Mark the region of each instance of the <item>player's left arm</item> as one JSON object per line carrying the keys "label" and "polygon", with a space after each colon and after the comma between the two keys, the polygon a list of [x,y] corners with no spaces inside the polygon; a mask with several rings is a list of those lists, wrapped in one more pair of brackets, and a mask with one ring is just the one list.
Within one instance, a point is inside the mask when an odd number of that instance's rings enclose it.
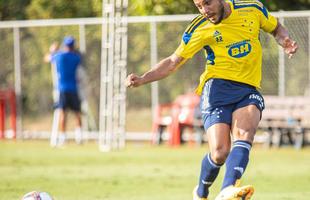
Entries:
{"label": "player's left arm", "polygon": [[270,14],[266,7],[260,2],[258,0],[256,4],[260,6],[260,12],[256,10],[258,12],[258,16],[260,16],[260,28],[264,30],[264,31],[272,34],[276,40],[279,45],[283,47],[286,54],[288,54],[289,58],[291,58],[296,51],[297,51],[298,47],[297,43],[290,37],[286,28],[281,24],[277,18]]}
{"label": "player's left arm", "polygon": [[298,48],[297,42],[292,39],[291,39],[287,30],[279,21],[275,29],[272,33],[272,34],[276,40],[278,44],[282,46],[285,52],[288,56],[290,58],[295,54]]}

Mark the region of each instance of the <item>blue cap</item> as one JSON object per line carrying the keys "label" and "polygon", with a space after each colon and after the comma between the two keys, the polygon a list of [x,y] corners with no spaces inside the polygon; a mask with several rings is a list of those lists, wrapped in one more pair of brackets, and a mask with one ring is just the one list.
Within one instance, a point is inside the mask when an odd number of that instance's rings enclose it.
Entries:
{"label": "blue cap", "polygon": [[65,46],[72,47],[74,46],[75,40],[72,36],[66,36],[63,41],[63,43]]}

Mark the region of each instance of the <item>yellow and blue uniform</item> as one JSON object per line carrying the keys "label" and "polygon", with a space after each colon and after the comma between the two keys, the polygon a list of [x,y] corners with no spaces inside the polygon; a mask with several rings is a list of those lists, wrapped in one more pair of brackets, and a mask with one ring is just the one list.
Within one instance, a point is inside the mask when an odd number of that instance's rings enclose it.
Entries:
{"label": "yellow and blue uniform", "polygon": [[193,19],[184,34],[181,43],[175,52],[175,54],[186,59],[190,58],[201,49],[205,50],[207,63],[204,71],[200,78],[200,83],[196,90],[201,97],[201,111],[205,129],[207,129],[214,124],[219,123],[224,123],[231,124],[232,118],[232,113],[237,109],[251,104],[256,105],[261,112],[264,108],[264,101],[262,96],[257,90],[260,86],[262,72],[262,48],[259,39],[260,30],[271,33],[276,29],[278,22],[276,18],[269,13],[262,3],[256,0],[233,0],[228,1],[231,11],[230,15],[217,24],[214,24],[207,20],[204,16],[200,15]]}
{"label": "yellow and blue uniform", "polygon": [[[201,95],[201,101],[200,105],[205,131],[211,126],[218,123],[223,123],[231,125],[233,112],[238,109],[250,105],[255,105],[261,112],[264,108],[264,99],[257,90],[260,86],[261,78],[262,50],[259,38],[260,29],[270,33],[276,29],[278,23],[275,17],[271,16],[264,6],[258,0],[232,0],[228,2],[232,13],[218,24],[213,24],[201,15],[197,16],[191,23],[184,33],[181,44],[175,52],[175,54],[186,59],[190,58],[201,49],[205,49],[207,63],[205,71],[200,78],[200,83],[196,91]],[[222,188],[229,188],[228,186],[235,185],[237,180],[241,178],[248,163],[251,146],[251,142],[240,140],[235,141],[232,149],[226,161],[226,172]],[[195,191],[200,198],[207,198],[209,194],[209,188],[215,180],[221,167],[220,163],[215,163],[209,154],[203,158],[197,191]],[[236,195],[228,193],[229,196]]]}
{"label": "yellow and blue uniform", "polygon": [[200,78],[200,83],[196,91],[200,95],[204,85],[207,80],[213,78],[217,78],[245,83],[260,89],[261,76],[262,54],[262,50],[259,38],[260,29],[270,33],[274,31],[277,26],[277,19],[271,15],[261,2],[253,0],[230,0],[229,3],[232,11],[229,17],[224,19],[218,24],[213,24],[201,15],[197,16],[191,23],[186,30],[183,36],[182,42],[175,52],[175,54],[187,59],[191,57],[200,50],[204,49],[206,53],[207,64],[204,72]]}

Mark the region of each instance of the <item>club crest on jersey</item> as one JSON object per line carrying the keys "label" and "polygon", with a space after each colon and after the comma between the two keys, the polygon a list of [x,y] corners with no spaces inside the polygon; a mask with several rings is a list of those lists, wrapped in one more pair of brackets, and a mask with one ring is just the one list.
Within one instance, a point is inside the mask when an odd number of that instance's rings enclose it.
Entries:
{"label": "club crest on jersey", "polygon": [[213,35],[214,38],[217,43],[222,42],[223,42],[223,38],[221,33],[220,32],[216,30]]}
{"label": "club crest on jersey", "polygon": [[244,57],[248,55],[251,52],[252,48],[250,42],[249,44],[249,40],[245,40],[245,41],[240,42],[232,44],[233,45],[228,45],[227,48],[229,48],[228,53],[231,57],[238,58]]}

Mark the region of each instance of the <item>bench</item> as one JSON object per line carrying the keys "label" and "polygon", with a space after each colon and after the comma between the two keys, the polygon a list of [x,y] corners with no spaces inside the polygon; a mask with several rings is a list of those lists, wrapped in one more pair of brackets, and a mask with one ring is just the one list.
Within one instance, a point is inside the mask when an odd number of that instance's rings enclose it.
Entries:
{"label": "bench", "polygon": [[[307,135],[310,131],[310,97],[298,96],[287,97],[273,96],[264,96],[265,102],[265,109],[257,130],[268,134],[264,142],[268,147],[275,146],[279,147],[286,144],[293,145],[299,149],[309,143],[308,140]],[[200,99],[197,95],[190,93],[178,97],[175,101],[169,104],[162,104],[157,107],[155,114],[155,118],[152,129],[153,135],[152,144],[161,144],[163,140],[163,134],[165,129],[168,134],[168,141],[171,146],[177,146],[185,142],[182,136],[184,128],[190,128],[194,134],[196,143],[200,144],[204,141],[203,137],[204,131],[202,123],[197,112]]]}
{"label": "bench", "polygon": [[275,146],[279,147],[285,144],[293,145],[298,149],[302,147],[307,144],[307,139],[306,135],[310,130],[310,97],[298,96],[281,97],[279,96],[264,96],[265,102],[265,109],[263,112],[262,118],[260,123],[258,129],[266,133],[267,133],[268,137],[266,143],[267,146]]}

